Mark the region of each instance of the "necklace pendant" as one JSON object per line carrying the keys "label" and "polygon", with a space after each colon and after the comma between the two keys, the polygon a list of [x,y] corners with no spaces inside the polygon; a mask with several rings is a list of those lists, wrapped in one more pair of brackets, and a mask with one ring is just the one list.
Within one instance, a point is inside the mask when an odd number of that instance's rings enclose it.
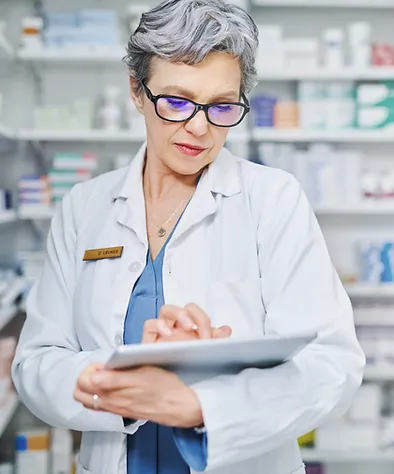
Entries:
{"label": "necklace pendant", "polygon": [[162,238],[163,237],[166,235],[166,230],[162,227],[160,227],[157,233],[158,237]]}

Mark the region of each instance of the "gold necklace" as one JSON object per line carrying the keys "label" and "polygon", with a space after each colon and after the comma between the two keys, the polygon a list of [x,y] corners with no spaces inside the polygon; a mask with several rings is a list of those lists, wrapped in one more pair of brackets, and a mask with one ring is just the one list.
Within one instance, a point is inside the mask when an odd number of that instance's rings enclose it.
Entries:
{"label": "gold necklace", "polygon": [[165,226],[169,223],[180,208],[182,205],[186,200],[187,199],[183,199],[167,220],[161,225],[159,225],[154,222],[154,223],[158,229],[157,233],[158,237],[162,238],[163,237],[167,234],[167,231],[164,226]]}

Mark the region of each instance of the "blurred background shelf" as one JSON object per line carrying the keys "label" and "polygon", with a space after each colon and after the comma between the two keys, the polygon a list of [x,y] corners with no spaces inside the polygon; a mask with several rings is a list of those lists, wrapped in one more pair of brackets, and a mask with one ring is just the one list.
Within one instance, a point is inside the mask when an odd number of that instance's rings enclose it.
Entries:
{"label": "blurred background shelf", "polygon": [[394,2],[391,0],[343,0],[345,1],[337,0],[252,0],[252,5],[262,7],[293,7],[316,8],[372,8],[394,8]]}
{"label": "blurred background shelf", "polygon": [[390,299],[394,299],[394,284],[390,283],[375,285],[377,284],[359,283],[354,284],[349,284],[344,286],[350,298],[363,298],[380,299],[385,298]]}
{"label": "blurred background shelf", "polygon": [[367,365],[364,371],[364,380],[371,382],[375,382],[394,381],[394,366],[381,365],[371,366]]}
{"label": "blurred background shelf", "polygon": [[317,216],[375,216],[373,215],[382,216],[394,216],[394,203],[382,205],[383,204],[360,204],[359,206],[347,207],[315,207],[314,211]]}
{"label": "blurred background shelf", "polygon": [[394,79],[394,67],[390,67],[374,67],[359,69],[345,67],[339,70],[318,68],[320,69],[310,69],[294,70],[290,69],[286,70],[266,70],[260,73],[259,74],[259,81],[286,81],[317,80],[321,81],[344,80],[387,80]]}
{"label": "blurred background shelf", "polygon": [[16,138],[16,134],[9,128],[3,124],[1,122],[0,124],[0,138],[14,139]]}
{"label": "blurred background shelf", "polygon": [[385,130],[370,130],[354,129],[329,131],[325,130],[282,129],[267,128],[253,129],[253,139],[256,141],[264,141],[296,143],[303,142],[328,142],[351,143],[394,143],[394,130],[387,129]]}
{"label": "blurred background shelf", "polygon": [[19,403],[18,398],[16,394],[15,394],[10,397],[8,402],[3,406],[4,405],[1,405],[0,416],[0,437],[4,432],[12,418],[18,407]]}
{"label": "blurred background shelf", "polygon": [[73,48],[69,50],[53,49],[44,49],[35,51],[31,50],[19,50],[16,54],[16,58],[21,61],[45,63],[57,63],[59,64],[76,62],[81,64],[104,63],[120,63],[125,54],[125,48],[121,47],[115,49],[89,50],[82,48]]}
{"label": "blurred background shelf", "polygon": [[[19,130],[16,136],[18,139],[26,141],[65,142],[126,142],[137,143],[145,141],[146,137],[139,133],[134,132],[131,130],[107,131],[98,129],[96,130],[51,130],[29,129]],[[249,133],[245,132],[239,132],[235,131],[228,134],[227,141],[231,142],[246,141],[250,139]]]}
{"label": "blurred background shelf", "polygon": [[17,216],[15,211],[11,210],[8,210],[4,211],[0,211],[0,224],[12,222],[16,220]]}
{"label": "blurred background shelf", "polygon": [[55,211],[54,208],[47,208],[49,209],[41,208],[43,209],[35,208],[30,209],[32,210],[20,209],[18,212],[18,218],[22,220],[42,220],[51,219],[53,216]]}
{"label": "blurred background shelf", "polygon": [[142,142],[145,140],[145,136],[128,130],[123,130],[111,132],[108,132],[101,130],[45,130],[25,129],[18,132],[17,136],[20,140],[31,141],[64,142],[73,142],[77,141],[82,142]]}
{"label": "blurred background shelf", "polygon": [[348,463],[367,462],[394,462],[394,451],[380,452],[366,451],[368,450],[360,451],[323,451],[311,448],[311,449],[304,448],[302,451],[302,457],[304,462],[315,463],[313,462],[332,463],[340,463],[344,462]]}

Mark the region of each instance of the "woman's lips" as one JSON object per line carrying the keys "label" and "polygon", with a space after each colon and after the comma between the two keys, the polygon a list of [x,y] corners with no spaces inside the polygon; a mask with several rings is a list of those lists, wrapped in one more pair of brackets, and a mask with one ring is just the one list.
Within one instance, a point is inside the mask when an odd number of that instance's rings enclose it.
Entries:
{"label": "woman's lips", "polygon": [[176,144],[176,146],[180,151],[186,155],[191,156],[197,156],[202,153],[205,149],[205,148],[195,146],[187,144],[179,143],[181,144]]}

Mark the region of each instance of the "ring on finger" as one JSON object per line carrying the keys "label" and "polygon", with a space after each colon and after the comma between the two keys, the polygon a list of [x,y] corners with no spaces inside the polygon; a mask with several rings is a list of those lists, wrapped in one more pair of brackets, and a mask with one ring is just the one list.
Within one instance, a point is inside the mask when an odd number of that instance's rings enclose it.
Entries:
{"label": "ring on finger", "polygon": [[94,410],[98,410],[99,408],[99,396],[96,394],[94,394],[93,397],[93,404],[92,402],[93,408]]}

